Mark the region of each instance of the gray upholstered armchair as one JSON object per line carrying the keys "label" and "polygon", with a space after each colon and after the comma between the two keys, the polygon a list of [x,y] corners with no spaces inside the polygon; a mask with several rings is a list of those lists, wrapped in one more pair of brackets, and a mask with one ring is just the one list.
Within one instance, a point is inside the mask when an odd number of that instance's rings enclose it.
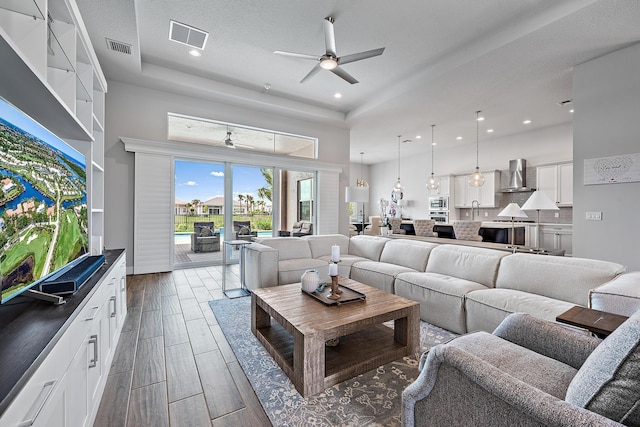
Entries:
{"label": "gray upholstered armchair", "polygon": [[291,236],[298,237],[309,235],[313,234],[313,224],[308,221],[299,221],[294,223],[292,229]]}
{"label": "gray upholstered armchair", "polygon": [[191,248],[193,252],[212,252],[220,250],[220,236],[219,232],[215,230],[214,222],[194,222],[194,232],[191,237]]}
{"label": "gray upholstered armchair", "polygon": [[575,332],[555,323],[542,320],[523,313],[515,313],[507,317],[493,333],[479,332],[461,336],[424,354],[420,364],[421,372],[416,381],[406,388],[402,396],[403,426],[457,426],[462,425],[487,426],[589,426],[640,425],[640,310],[604,340]]}
{"label": "gray upholstered armchair", "polygon": [[257,231],[252,231],[250,225],[250,221],[233,221],[233,240],[246,240],[251,241],[253,237],[257,237]]}

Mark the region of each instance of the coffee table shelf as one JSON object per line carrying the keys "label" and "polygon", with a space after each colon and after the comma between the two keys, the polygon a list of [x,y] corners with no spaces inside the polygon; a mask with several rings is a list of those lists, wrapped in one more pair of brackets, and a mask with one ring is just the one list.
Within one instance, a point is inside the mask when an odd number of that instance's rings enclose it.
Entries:
{"label": "coffee table shelf", "polygon": [[[348,279],[341,279],[341,284],[346,284],[367,296],[366,300],[358,303],[330,306],[320,304],[302,293],[298,284],[259,289],[252,293],[252,331],[301,394],[306,397],[320,392],[327,388],[384,364],[408,355],[415,355],[418,350],[419,338],[419,304],[415,302]],[[336,347],[325,346],[325,342],[335,338],[341,339]],[[394,320],[394,329],[386,327],[382,323]]]}

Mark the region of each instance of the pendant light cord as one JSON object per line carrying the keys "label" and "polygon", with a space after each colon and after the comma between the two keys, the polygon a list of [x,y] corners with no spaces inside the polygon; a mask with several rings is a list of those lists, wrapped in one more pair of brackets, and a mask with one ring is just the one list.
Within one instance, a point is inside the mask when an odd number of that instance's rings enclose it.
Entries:
{"label": "pendant light cord", "polygon": [[431,131],[432,135],[431,148],[431,163],[432,169],[431,173],[433,176],[434,172],[434,166],[433,168],[434,162],[433,152],[434,140],[434,131],[435,125],[432,124],[431,127],[432,127]]}
{"label": "pendant light cord", "polygon": [[398,135],[398,162],[397,171],[398,181],[400,181],[400,141],[401,135]]}
{"label": "pendant light cord", "polygon": [[476,169],[480,168],[479,167],[479,120],[479,115],[482,111],[476,111],[476,161]]}

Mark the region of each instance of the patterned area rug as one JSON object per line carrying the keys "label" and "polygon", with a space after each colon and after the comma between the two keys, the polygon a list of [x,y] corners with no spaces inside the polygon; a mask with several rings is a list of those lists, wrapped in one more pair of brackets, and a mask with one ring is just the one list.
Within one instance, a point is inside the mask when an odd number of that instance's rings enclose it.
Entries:
{"label": "patterned area rug", "polygon": [[[336,385],[316,395],[306,398],[301,396],[287,377],[250,331],[250,297],[209,301],[210,306],[236,357],[252,385],[266,413],[274,426],[298,427],[321,426],[401,426],[401,393],[418,375],[418,360],[409,357],[381,366],[376,369]],[[421,321],[421,346],[424,350],[455,337],[453,333]]]}

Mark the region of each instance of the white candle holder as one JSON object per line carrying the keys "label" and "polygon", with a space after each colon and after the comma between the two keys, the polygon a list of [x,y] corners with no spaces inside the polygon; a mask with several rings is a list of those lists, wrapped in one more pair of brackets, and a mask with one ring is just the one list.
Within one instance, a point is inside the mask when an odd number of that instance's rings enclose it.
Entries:
{"label": "white candle holder", "polygon": [[[343,291],[339,289],[338,277],[340,277],[336,274],[337,275],[331,275],[330,273],[331,281],[331,291],[329,295],[327,296],[329,299],[336,300],[340,299],[341,295],[342,295]],[[337,270],[337,265],[339,261],[332,261],[333,264],[336,265],[336,272]]]}

